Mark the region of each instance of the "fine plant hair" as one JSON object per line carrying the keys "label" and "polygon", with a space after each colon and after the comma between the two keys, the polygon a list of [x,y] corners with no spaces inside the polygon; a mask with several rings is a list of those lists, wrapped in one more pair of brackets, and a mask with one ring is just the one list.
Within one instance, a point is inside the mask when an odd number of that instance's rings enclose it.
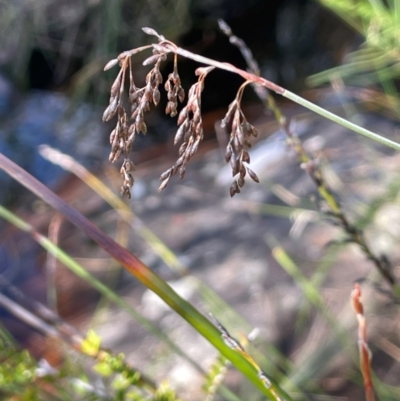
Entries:
{"label": "fine plant hair", "polygon": [[[179,156],[174,165],[161,174],[159,192],[168,185],[170,178],[179,172],[180,178],[184,177],[187,164],[196,152],[203,137],[201,110],[201,96],[207,75],[217,68],[236,73],[245,79],[221,123],[222,127],[227,129],[230,137],[225,152],[225,160],[231,167],[233,179],[230,189],[230,196],[240,193],[245,183],[245,178],[250,177],[254,182],[259,182],[257,175],[249,168],[250,156],[248,151],[251,146],[251,138],[256,137],[258,133],[256,128],[249,123],[241,108],[241,102],[244,89],[249,84],[255,87],[256,92],[265,105],[272,111],[281,129],[285,133],[288,145],[296,152],[302,167],[315,183],[320,196],[328,206],[328,210],[324,212],[335,224],[341,226],[346,235],[346,242],[357,244],[365,255],[374,265],[391,288],[396,297],[400,297],[400,289],[396,282],[391,265],[386,255],[376,255],[369,246],[362,231],[352,224],[343,211],[336,196],[329,187],[324,177],[318,161],[308,154],[269,92],[271,90],[300,104],[358,133],[400,151],[399,144],[341,118],[318,106],[259,76],[259,68],[250,51],[242,40],[233,35],[228,25],[223,21],[219,21],[220,28],[229,38],[231,43],[240,49],[248,65],[248,71],[241,70],[230,64],[216,61],[197,55],[178,47],[151,28],[143,28],[144,33],[157,37],[158,43],[123,52],[104,67],[105,71],[119,64],[120,70],[112,86],[109,104],[103,115],[103,121],[108,121],[117,115],[117,123],[110,135],[111,152],[109,158],[111,162],[117,161],[120,157],[124,158],[120,171],[123,178],[121,193],[130,197],[134,179],[133,174],[135,167],[129,156],[136,135],[140,133],[146,134],[145,113],[150,110],[150,105],[158,106],[161,96],[159,88],[163,81],[160,71],[160,66],[170,52],[174,57],[174,67],[164,86],[168,100],[165,112],[174,118],[178,113],[178,102],[183,103],[185,96],[178,72],[177,59],[179,55],[207,65],[196,69],[197,81],[189,90],[186,104],[179,113],[177,121],[178,128],[174,140],[175,145],[180,143]],[[154,65],[146,77],[145,86],[141,88],[137,87],[133,79],[132,64],[132,56],[147,49],[152,49],[152,55],[143,61],[143,65]],[[124,100],[125,79],[129,79],[129,110],[125,107]]]}

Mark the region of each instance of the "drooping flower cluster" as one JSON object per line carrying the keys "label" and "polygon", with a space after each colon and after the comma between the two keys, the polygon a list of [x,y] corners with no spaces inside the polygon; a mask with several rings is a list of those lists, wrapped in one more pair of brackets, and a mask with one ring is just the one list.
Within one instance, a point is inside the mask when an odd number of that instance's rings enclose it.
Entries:
{"label": "drooping flower cluster", "polygon": [[[135,167],[129,156],[136,134],[140,133],[147,134],[147,127],[145,120],[145,113],[150,110],[151,104],[155,106],[159,104],[161,96],[159,86],[164,82],[160,69],[161,63],[166,60],[168,53],[175,52],[176,46],[150,28],[144,28],[144,33],[158,37],[158,43],[142,47],[121,53],[117,58],[110,61],[105,67],[106,71],[119,63],[120,69],[118,75],[111,87],[109,104],[103,115],[103,121],[108,121],[117,115],[117,123],[110,135],[111,152],[108,159],[115,163],[122,155],[124,159],[120,171],[123,178],[121,193],[131,197],[130,191],[134,183],[133,171]],[[179,172],[180,178],[184,177],[187,163],[197,151],[200,143],[203,139],[203,125],[201,113],[201,95],[204,88],[204,81],[206,77],[215,67],[203,67],[196,70],[198,80],[189,90],[187,103],[179,113],[177,124],[178,128],[174,141],[175,145],[181,143],[179,150],[179,156],[173,166],[161,174],[159,191],[163,190],[167,185],[171,177]],[[226,153],[226,160],[231,164],[233,176],[240,175],[234,181],[230,189],[231,196],[239,193],[245,182],[245,177],[247,173],[254,181],[259,182],[256,175],[245,163],[251,162],[248,150],[251,146],[250,137],[257,136],[257,131],[246,119],[240,107],[240,101],[246,82],[239,90],[235,100],[231,105],[222,123],[225,127],[231,123],[231,131],[230,138]],[[174,53],[174,70],[169,75],[164,86],[168,100],[165,111],[168,116],[175,117],[178,113],[178,101],[182,104],[186,96],[177,70],[177,54]],[[137,87],[133,79],[132,62],[131,57],[141,51],[152,48],[152,55],[144,61],[142,65],[154,65],[146,77],[145,87]],[[124,95],[125,83],[129,79],[129,89],[128,94]],[[130,106],[126,107],[128,101]]]}
{"label": "drooping flower cluster", "polygon": [[[130,191],[134,182],[132,172],[136,169],[129,156],[135,137],[137,133],[147,134],[147,127],[144,118],[145,113],[150,110],[151,103],[157,106],[160,100],[160,92],[158,87],[162,84],[163,80],[160,68],[161,63],[166,60],[166,54],[158,49],[153,49],[153,55],[143,62],[144,65],[154,64],[153,68],[149,72],[146,77],[146,83],[144,87],[138,88],[135,84],[133,77],[131,57],[136,51],[121,53],[116,60],[113,60],[106,65],[105,69],[109,69],[119,62],[121,68],[119,73],[111,88],[111,92],[109,104],[103,115],[103,121],[108,121],[117,114],[117,123],[110,135],[111,152],[108,159],[112,162],[116,162],[122,155],[124,159],[120,172],[123,177],[123,184],[121,188],[121,193],[130,196]],[[129,71],[129,89],[128,98],[130,105],[129,113],[124,106],[124,88],[127,71]]]}
{"label": "drooping flower cluster", "polygon": [[169,179],[179,171],[180,178],[184,177],[187,163],[193,155],[197,152],[199,145],[203,138],[203,129],[201,113],[201,96],[204,86],[204,80],[206,76],[214,67],[197,68],[196,73],[199,77],[198,82],[193,85],[189,91],[187,105],[183,108],[179,114],[177,123],[179,127],[176,133],[174,140],[175,145],[182,141],[179,151],[179,157],[173,166],[164,172],[159,179],[163,181],[158,189],[160,191],[165,188],[169,181]]}
{"label": "drooping flower cluster", "polygon": [[240,189],[244,186],[247,173],[252,180],[258,183],[260,181],[254,171],[249,168],[247,164],[250,163],[250,156],[248,150],[251,146],[250,138],[257,137],[258,133],[257,129],[248,122],[240,106],[240,99],[238,96],[230,105],[227,113],[221,123],[222,128],[228,127],[231,122],[231,127],[230,138],[226,148],[225,157],[226,162],[230,163],[233,178],[238,175],[239,176],[234,179],[230,188],[230,194],[233,198],[234,194],[240,193]]}
{"label": "drooping flower cluster", "polygon": [[165,112],[168,116],[168,113],[171,117],[175,117],[177,114],[178,102],[178,98],[181,104],[185,98],[185,94],[184,90],[181,85],[181,81],[178,73],[177,66],[177,58],[175,54],[174,63],[174,69],[172,73],[170,73],[164,87],[167,92],[168,101]]}

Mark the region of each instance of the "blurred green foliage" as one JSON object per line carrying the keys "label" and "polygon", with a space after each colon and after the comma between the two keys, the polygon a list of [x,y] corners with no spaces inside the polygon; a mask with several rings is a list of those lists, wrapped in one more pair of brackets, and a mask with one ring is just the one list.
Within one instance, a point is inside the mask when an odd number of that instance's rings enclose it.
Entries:
{"label": "blurred green foliage", "polygon": [[396,0],[320,0],[321,4],[335,13],[359,33],[365,39],[358,49],[350,53],[345,57],[343,65],[321,72],[310,77],[308,81],[313,86],[328,82],[336,77],[340,77],[347,83],[363,86],[380,83],[387,94],[394,95],[397,91],[394,82],[400,75],[400,65],[399,61],[400,47],[400,2]]}
{"label": "blurred green foliage", "polygon": [[12,346],[4,340],[0,339],[0,395],[2,400],[13,395],[18,395],[20,400],[36,400],[38,396],[38,388],[34,385],[36,376],[35,372],[36,368],[36,363],[26,350],[18,351]]}
{"label": "blurred green foliage", "polygon": [[71,0],[67,2],[56,0],[24,0],[18,1],[0,0],[0,35],[1,39],[0,58],[0,67],[21,89],[29,87],[27,68],[33,51],[39,52],[53,73],[52,87],[67,87],[71,93],[81,98],[86,97],[89,91],[92,95],[90,100],[95,101],[99,93],[109,85],[106,75],[101,73],[105,63],[123,49],[137,47],[149,39],[139,30],[143,26],[152,26],[173,39],[190,27],[189,0],[112,0]]}
{"label": "blurred green foliage", "polygon": [[91,357],[95,357],[97,362],[93,365],[90,371],[84,368],[87,364],[83,358],[76,358],[71,349],[63,366],[57,370],[46,363],[42,366],[31,356],[27,350],[19,350],[7,341],[0,339],[0,400],[5,401],[43,401],[98,400],[135,401],[143,400],[150,401],[177,401],[175,393],[166,382],[161,384],[157,388],[153,388],[150,382],[143,380],[140,373],[132,369],[127,365],[123,354],[114,355],[100,350],[101,339],[94,331],[90,331],[82,344],[82,352]]}

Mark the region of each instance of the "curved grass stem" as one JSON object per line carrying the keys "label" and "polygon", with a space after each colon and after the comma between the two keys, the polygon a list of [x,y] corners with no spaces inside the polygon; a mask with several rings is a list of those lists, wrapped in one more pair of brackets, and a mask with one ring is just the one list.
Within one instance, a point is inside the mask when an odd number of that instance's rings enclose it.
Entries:
{"label": "curved grass stem", "polygon": [[168,43],[154,44],[155,49],[163,49],[166,51],[177,54],[195,61],[240,75],[246,80],[265,87],[270,90],[293,101],[298,104],[350,130],[396,150],[400,150],[400,144],[385,137],[353,123],[303,98],[268,80],[252,73],[238,68],[228,63],[221,62],[202,56],[193,53]]}
{"label": "curved grass stem", "polygon": [[[263,92],[256,89],[256,92],[259,97],[273,113],[280,127],[285,134],[287,138],[288,143],[296,153],[299,159],[309,176],[314,182],[321,197],[327,204],[330,210],[330,214],[343,229],[347,235],[350,241],[358,245],[367,258],[372,261],[384,279],[389,283],[395,296],[400,297],[400,288],[396,283],[395,277],[392,272],[390,263],[385,256],[379,256],[375,255],[367,243],[363,231],[350,222],[342,210],[340,203],[335,195],[328,186],[323,173],[319,165],[306,151],[297,135],[293,133],[285,116],[280,110],[271,94],[266,90]],[[276,92],[321,115],[369,138],[396,149],[400,145],[390,140],[354,124],[282,88],[284,92],[280,91]],[[224,21],[220,21],[220,28],[229,38],[231,43],[237,46],[245,59],[249,69],[255,76],[259,77],[259,67],[250,50],[242,39],[235,37],[230,28]],[[276,91],[275,88],[263,85],[269,89]]]}

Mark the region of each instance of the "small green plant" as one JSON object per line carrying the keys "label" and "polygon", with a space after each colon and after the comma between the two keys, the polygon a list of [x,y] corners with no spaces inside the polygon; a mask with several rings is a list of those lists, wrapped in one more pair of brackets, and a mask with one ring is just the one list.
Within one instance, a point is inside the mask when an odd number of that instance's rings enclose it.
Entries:
{"label": "small green plant", "polygon": [[17,395],[21,397],[21,399],[37,399],[38,388],[35,384],[36,378],[36,363],[26,350],[20,352],[11,344],[0,338],[0,395],[2,399],[7,399],[13,395]]}
{"label": "small green plant", "polygon": [[[65,355],[66,359],[60,367],[55,368],[51,366],[44,360],[39,363],[31,357],[27,350],[19,350],[14,344],[0,338],[0,395],[2,400],[11,400],[17,396],[18,400],[27,401],[52,400],[67,401],[73,398],[78,400],[93,399],[112,399],[120,401],[153,401],[160,400],[177,401],[176,395],[166,382],[158,386],[150,379],[138,370],[133,368],[126,362],[123,354],[114,354],[102,347],[100,338],[93,330],[89,330],[86,339],[75,334],[68,334],[68,325],[63,321],[64,328],[51,328],[37,316],[33,316],[30,311],[25,310],[24,315],[27,321],[31,318],[36,321],[36,325],[49,336],[57,336],[57,347],[61,353],[64,344],[69,351]],[[1,306],[7,305],[5,299],[1,298]],[[95,383],[100,381],[104,383],[103,387]],[[91,374],[87,367],[91,364]],[[13,305],[10,299],[8,305]]]}

